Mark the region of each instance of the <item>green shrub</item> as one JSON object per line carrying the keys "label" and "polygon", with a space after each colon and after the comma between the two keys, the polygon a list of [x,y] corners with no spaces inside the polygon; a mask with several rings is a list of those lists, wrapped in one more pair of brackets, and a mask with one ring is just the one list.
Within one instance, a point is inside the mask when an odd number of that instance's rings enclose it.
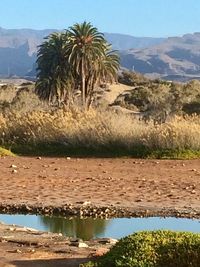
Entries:
{"label": "green shrub", "polygon": [[119,84],[120,83],[130,86],[133,86],[142,85],[147,83],[151,81],[148,79],[143,75],[139,73],[134,72],[126,70],[124,70],[118,77]]}
{"label": "green shrub", "polygon": [[157,267],[200,267],[200,234],[195,234],[187,232],[159,231],[143,231],[126,237],[121,239],[109,252],[100,258],[98,262],[94,263],[90,262],[82,266],[89,267]]}
{"label": "green shrub", "polygon": [[120,82],[133,86],[132,90],[121,94],[117,97],[113,104],[115,105],[119,105],[128,109],[132,109],[133,106],[139,110],[137,111],[145,112],[145,119],[152,119],[156,122],[164,122],[172,116],[174,115],[189,114],[200,114],[200,82],[195,80],[189,82],[185,84],[177,83],[167,82],[156,80],[148,80],[142,83],[133,77],[137,74],[130,72],[124,72],[122,74]]}

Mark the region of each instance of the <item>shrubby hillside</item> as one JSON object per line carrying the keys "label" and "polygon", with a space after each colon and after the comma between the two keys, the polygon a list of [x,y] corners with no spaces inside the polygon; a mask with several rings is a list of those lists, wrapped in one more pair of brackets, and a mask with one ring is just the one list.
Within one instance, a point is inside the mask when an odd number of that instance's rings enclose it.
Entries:
{"label": "shrubby hillside", "polygon": [[157,80],[150,80],[140,74],[135,73],[126,71],[123,71],[119,77],[119,81],[124,84],[129,85],[131,88],[120,94],[118,96],[112,104],[113,106],[118,105],[125,108],[132,110],[142,112],[144,119],[152,119],[159,122],[164,122],[169,119],[176,115],[196,114],[200,114],[200,81],[196,80],[189,81],[188,83],[169,82],[156,79]]}

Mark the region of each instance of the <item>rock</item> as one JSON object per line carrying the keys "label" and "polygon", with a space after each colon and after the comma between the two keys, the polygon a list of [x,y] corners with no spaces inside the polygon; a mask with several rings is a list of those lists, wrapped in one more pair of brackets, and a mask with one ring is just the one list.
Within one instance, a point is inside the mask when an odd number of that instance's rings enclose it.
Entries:
{"label": "rock", "polygon": [[70,242],[72,243],[81,242],[83,240],[79,238],[70,238]]}
{"label": "rock", "polygon": [[183,188],[184,190],[188,190],[190,188],[188,186]]}
{"label": "rock", "polygon": [[171,193],[166,196],[169,197],[169,198],[173,196],[173,194]]}
{"label": "rock", "polygon": [[89,201],[80,201],[75,203],[80,204],[84,206],[90,205],[92,203]]}
{"label": "rock", "polygon": [[28,227],[24,227],[25,231],[31,232],[35,232],[33,233],[38,232],[39,232],[39,231],[33,228]]}
{"label": "rock", "polygon": [[35,249],[28,249],[28,252],[31,253],[35,253]]}
{"label": "rock", "polygon": [[26,210],[28,211],[32,211],[32,208],[27,205],[25,205]]}
{"label": "rock", "polygon": [[77,246],[77,247],[82,248],[87,248],[89,246],[85,243],[81,242],[79,242]]}
{"label": "rock", "polygon": [[6,230],[13,231],[15,231],[16,228],[12,227],[10,227]]}
{"label": "rock", "polygon": [[17,168],[17,166],[13,164],[9,167],[12,168]]}
{"label": "rock", "polygon": [[113,245],[117,243],[119,241],[117,239],[109,238],[99,238],[101,239],[97,239],[97,242],[101,244],[109,244]]}
{"label": "rock", "polygon": [[142,199],[136,199],[135,202],[142,202]]}
{"label": "rock", "polygon": [[65,159],[70,160],[71,160],[71,157],[68,157]]}
{"label": "rock", "polygon": [[15,168],[14,170],[13,168],[12,173],[17,173],[18,172]]}
{"label": "rock", "polygon": [[87,248],[88,246],[86,243],[78,241],[79,242],[71,242],[70,244],[71,246],[75,246],[81,248]]}

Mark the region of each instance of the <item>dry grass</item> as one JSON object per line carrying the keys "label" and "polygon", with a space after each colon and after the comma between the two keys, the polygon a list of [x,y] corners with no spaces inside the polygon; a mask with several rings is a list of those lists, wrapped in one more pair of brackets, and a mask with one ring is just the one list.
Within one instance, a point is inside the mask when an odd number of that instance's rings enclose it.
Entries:
{"label": "dry grass", "polygon": [[10,84],[11,85],[6,85],[0,86],[0,101],[11,103],[12,101],[16,95],[17,90],[14,85]]}
{"label": "dry grass", "polygon": [[182,150],[186,149],[191,150],[200,150],[200,116],[191,116],[193,117],[186,116],[185,118],[181,117],[176,117],[169,123],[164,123],[151,128],[149,132],[145,134],[145,144],[151,149],[177,149]]}
{"label": "dry grass", "polygon": [[128,155],[142,155],[144,151],[172,150],[185,151],[183,150],[200,151],[200,116],[181,118],[183,117],[176,117],[170,123],[166,123],[159,125],[154,125],[152,122],[146,123],[142,121],[135,120],[129,116],[123,115],[119,115],[109,112],[99,112],[95,110],[84,112],[75,109],[70,111],[65,111],[61,110],[53,112],[47,112],[37,111],[23,115],[18,113],[14,114],[10,114],[5,117],[0,116],[0,131],[1,145],[8,147],[19,145],[53,144],[60,144],[68,151],[84,150],[87,153],[105,151],[112,153]]}

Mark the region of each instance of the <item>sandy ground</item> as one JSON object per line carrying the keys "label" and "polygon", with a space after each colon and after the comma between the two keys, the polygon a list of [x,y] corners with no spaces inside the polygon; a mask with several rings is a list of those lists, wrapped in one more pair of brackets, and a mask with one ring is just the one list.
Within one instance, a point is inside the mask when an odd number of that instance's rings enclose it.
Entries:
{"label": "sandy ground", "polygon": [[[174,209],[179,211],[184,210],[195,212],[197,217],[200,217],[200,160],[153,160],[119,159],[91,159],[49,158],[7,157],[5,158],[0,158],[0,205],[4,205],[24,204],[38,206],[44,205],[46,206],[51,205],[57,207],[70,203],[75,206],[86,201],[91,202],[95,207],[110,206],[132,209],[156,210],[163,209],[167,210]],[[37,253],[31,254],[12,252],[16,250],[16,247],[10,249],[11,243],[0,242],[0,267],[3,261],[12,262],[13,265],[18,267],[27,266],[33,267],[42,266],[78,266],[76,259],[80,257],[88,257],[88,252],[80,255],[70,255],[76,258],[69,261],[67,254],[62,255],[58,254],[38,251]],[[12,246],[18,246],[14,242]],[[28,264],[26,260],[31,260]]]}
{"label": "sandy ground", "polygon": [[109,85],[109,91],[105,91],[103,95],[103,99],[106,101],[107,101],[108,104],[112,104],[120,94],[126,91],[132,90],[133,86],[129,86],[122,84],[113,84]]}

